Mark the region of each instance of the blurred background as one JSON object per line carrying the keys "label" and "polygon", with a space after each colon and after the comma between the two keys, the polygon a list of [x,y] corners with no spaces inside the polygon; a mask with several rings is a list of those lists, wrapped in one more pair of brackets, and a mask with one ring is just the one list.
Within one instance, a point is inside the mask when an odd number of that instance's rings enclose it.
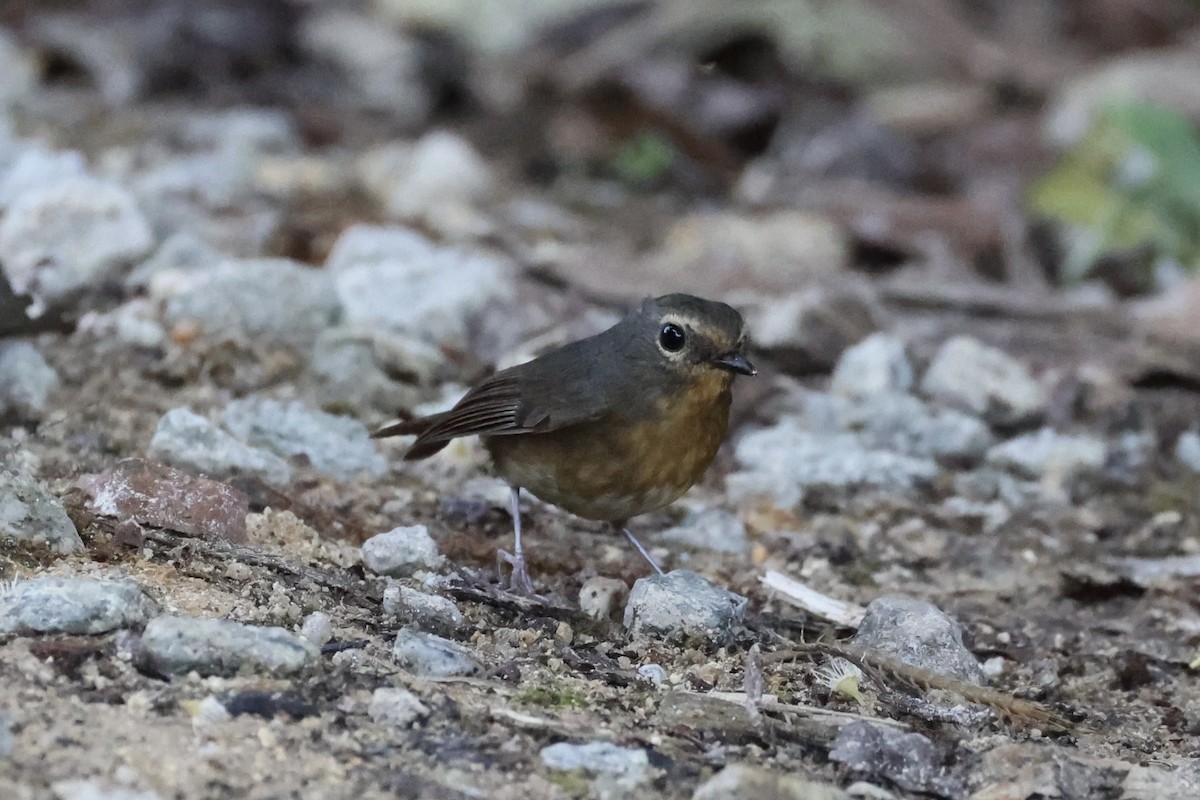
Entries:
{"label": "blurred background", "polygon": [[[442,240],[481,242],[514,258],[525,276],[613,299],[676,287],[746,300],[809,292],[759,323],[761,340],[791,353],[797,367],[826,366],[889,307],[1040,317],[1113,310],[1158,332],[1192,336],[1200,239],[1200,32],[1196,4],[1187,0],[900,0],[896,2],[793,0],[610,2],[602,0],[205,0],[8,0],[0,9],[0,100],[8,145],[0,147],[0,210],[30,184],[85,170],[124,184],[146,217],[155,245],[183,230],[228,256],[282,256],[321,265],[341,232],[354,222],[402,222]],[[4,240],[0,254],[18,288],[37,290],[36,270]],[[64,293],[41,287],[50,306]]]}

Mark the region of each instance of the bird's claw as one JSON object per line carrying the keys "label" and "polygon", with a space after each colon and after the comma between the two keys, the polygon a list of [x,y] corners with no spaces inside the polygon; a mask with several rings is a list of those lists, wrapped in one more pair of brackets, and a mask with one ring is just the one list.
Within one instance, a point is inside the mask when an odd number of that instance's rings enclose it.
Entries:
{"label": "bird's claw", "polygon": [[[534,590],[533,584],[529,575],[523,553],[514,554],[502,549],[497,551],[497,572],[501,585],[511,591],[535,598],[539,597]],[[510,569],[509,580],[505,582],[504,566],[507,562]]]}

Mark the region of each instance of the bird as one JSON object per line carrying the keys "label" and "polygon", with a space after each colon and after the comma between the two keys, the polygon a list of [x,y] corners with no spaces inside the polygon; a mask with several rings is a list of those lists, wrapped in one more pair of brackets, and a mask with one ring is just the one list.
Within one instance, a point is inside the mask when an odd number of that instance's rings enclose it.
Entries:
{"label": "bird", "polygon": [[497,474],[509,484],[514,533],[514,551],[500,550],[496,562],[503,586],[503,564],[511,568],[506,589],[534,596],[522,539],[520,494],[523,490],[582,519],[604,522],[625,537],[657,573],[662,569],[628,528],[628,519],[666,507],[685,493],[710,466],[727,432],[733,382],[738,375],[753,376],[758,372],[747,357],[748,331],[742,315],[726,303],[678,293],[645,299],[612,327],[492,374],[473,387],[449,411],[390,424],[372,433],[375,438],[416,434],[404,457],[407,461],[431,457],[455,438],[479,435]]}

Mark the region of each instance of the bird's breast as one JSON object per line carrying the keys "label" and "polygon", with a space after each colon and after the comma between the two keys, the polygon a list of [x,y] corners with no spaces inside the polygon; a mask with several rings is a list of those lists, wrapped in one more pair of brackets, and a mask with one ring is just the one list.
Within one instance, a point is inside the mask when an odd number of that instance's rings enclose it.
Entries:
{"label": "bird's breast", "polygon": [[645,413],[630,417],[619,410],[598,420],[547,433],[492,437],[485,440],[499,474],[512,484],[526,488],[539,497],[585,519],[621,520],[661,508],[677,499],[700,478],[715,456],[727,430],[730,400],[729,382],[718,375],[695,380],[687,391],[654,399]]}

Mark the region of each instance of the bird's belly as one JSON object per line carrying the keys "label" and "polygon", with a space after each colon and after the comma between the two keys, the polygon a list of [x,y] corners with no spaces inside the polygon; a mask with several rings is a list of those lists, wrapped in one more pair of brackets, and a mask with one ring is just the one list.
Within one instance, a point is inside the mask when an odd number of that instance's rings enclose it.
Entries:
{"label": "bird's belly", "polygon": [[542,499],[583,518],[608,521],[622,520],[664,507],[683,495],[701,476],[716,455],[728,423],[728,401],[708,403],[706,408],[673,409],[657,419],[631,423],[602,420],[548,433],[490,437],[485,440],[498,473],[512,485],[524,487]]}

